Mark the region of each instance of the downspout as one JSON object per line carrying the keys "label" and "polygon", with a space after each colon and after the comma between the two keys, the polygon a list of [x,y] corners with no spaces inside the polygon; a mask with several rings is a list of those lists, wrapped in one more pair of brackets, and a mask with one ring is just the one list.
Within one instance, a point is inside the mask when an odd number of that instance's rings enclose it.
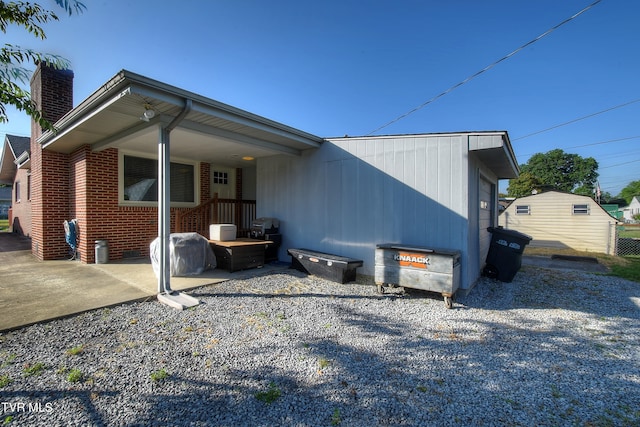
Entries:
{"label": "downspout", "polygon": [[170,132],[175,129],[190,111],[192,107],[192,99],[186,98],[184,106],[182,110],[167,126],[160,129],[158,153],[158,236],[160,241],[159,250],[159,258],[160,262],[158,278],[158,294],[169,294],[172,292],[170,284],[170,202],[171,198],[170,191]]}

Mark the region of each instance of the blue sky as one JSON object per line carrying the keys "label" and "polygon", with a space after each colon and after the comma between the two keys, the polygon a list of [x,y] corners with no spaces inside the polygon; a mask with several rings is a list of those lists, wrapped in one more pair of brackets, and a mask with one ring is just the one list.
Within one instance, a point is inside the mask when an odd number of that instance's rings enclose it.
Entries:
{"label": "blue sky", "polygon": [[[282,0],[148,2],[83,0],[88,9],[82,15],[67,16],[49,0],[40,2],[58,12],[62,20],[45,25],[48,40],[40,41],[22,30],[10,27],[5,42],[67,57],[75,74],[75,105],[83,100],[123,68],[221,101],[322,137],[366,135],[462,81],[590,5],[595,0],[423,0],[371,1],[349,0],[313,2]],[[602,0],[588,11],[484,73],[401,120],[379,130],[375,134],[396,134],[493,130],[508,130],[519,163],[525,163],[532,154],[557,148],[599,161],[601,189],[615,195],[631,181],[640,179],[640,34],[640,1]],[[0,124],[0,139],[7,133],[27,136],[31,125],[25,115],[9,109],[10,123]],[[532,136],[528,135],[609,109],[602,113]]]}

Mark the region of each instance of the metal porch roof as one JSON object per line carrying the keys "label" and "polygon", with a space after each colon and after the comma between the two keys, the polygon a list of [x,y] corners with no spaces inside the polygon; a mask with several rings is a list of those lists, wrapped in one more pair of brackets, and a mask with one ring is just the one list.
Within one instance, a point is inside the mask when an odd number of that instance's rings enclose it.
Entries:
{"label": "metal porch roof", "polygon": [[[238,167],[246,162],[241,159],[246,156],[256,158],[278,154],[299,155],[305,149],[318,147],[324,139],[197,94],[127,71],[122,70],[89,97],[55,123],[56,133],[46,132],[37,140],[46,149],[68,154],[86,143],[97,151],[113,147],[157,154],[159,126],[167,124],[182,111],[187,100],[191,100],[192,108],[185,118],[171,134],[171,157],[190,159]],[[141,116],[148,106],[156,113],[150,121],[142,121]]]}

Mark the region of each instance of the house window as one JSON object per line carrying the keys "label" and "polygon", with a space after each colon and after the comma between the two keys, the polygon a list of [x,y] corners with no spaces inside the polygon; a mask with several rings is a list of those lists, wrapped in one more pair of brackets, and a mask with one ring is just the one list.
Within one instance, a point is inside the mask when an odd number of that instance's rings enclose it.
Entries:
{"label": "house window", "polygon": [[224,184],[224,185],[228,184],[228,174],[229,173],[225,172],[214,171],[213,174],[213,183],[216,184]]}
{"label": "house window", "polygon": [[27,175],[27,200],[31,200],[31,174],[30,171]]}
{"label": "house window", "polygon": [[[154,159],[127,155],[123,155],[121,163],[121,175],[122,195],[121,200],[125,203],[143,204],[147,202],[158,203],[158,162]],[[193,205],[196,201],[196,166],[187,162],[170,162],[170,187],[171,203],[177,205]]]}
{"label": "house window", "polygon": [[516,205],[516,214],[519,215],[529,215],[531,214],[529,205]]}
{"label": "house window", "polygon": [[576,215],[589,215],[590,211],[589,210],[589,205],[587,204],[573,204],[573,214]]}
{"label": "house window", "polygon": [[16,181],[14,185],[15,196],[15,200],[17,203],[20,202],[21,195],[20,182],[21,181]]}

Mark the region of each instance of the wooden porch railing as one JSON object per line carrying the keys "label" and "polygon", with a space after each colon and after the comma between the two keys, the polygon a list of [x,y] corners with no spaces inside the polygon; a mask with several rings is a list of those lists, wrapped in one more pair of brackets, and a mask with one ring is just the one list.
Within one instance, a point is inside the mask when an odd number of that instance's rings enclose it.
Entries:
{"label": "wooden porch railing", "polygon": [[209,239],[209,224],[235,224],[237,228],[237,237],[248,237],[251,225],[256,216],[256,200],[219,199],[216,193],[213,198],[191,209],[176,211],[176,225],[175,229],[177,233],[186,232],[197,232]]}

